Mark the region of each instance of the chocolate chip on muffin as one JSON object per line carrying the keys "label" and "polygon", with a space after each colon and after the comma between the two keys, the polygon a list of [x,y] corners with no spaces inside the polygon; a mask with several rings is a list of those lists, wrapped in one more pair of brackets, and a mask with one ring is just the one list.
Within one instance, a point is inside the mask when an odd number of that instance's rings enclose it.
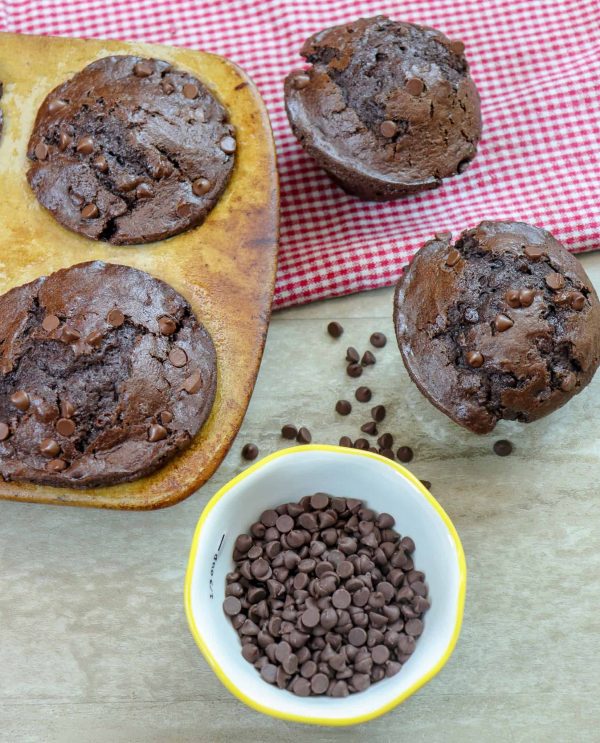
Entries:
{"label": "chocolate chip on muffin", "polygon": [[39,201],[65,227],[93,239],[119,244],[131,244],[160,240],[201,224],[223,192],[232,171],[236,141],[224,108],[200,81],[187,72],[175,69],[165,61],[128,56],[115,56],[99,59],[51,92],[40,107],[28,147],[28,155],[32,163],[27,174],[29,182]]}
{"label": "chocolate chip on muffin", "polygon": [[439,186],[442,179],[462,172],[474,157],[481,132],[479,95],[471,77],[462,42],[450,40],[438,30],[378,16],[327,29],[312,36],[304,44],[300,53],[312,66],[309,70],[291,72],[285,80],[286,109],[293,132],[307,152],[348,192],[368,200],[388,200]]}
{"label": "chocolate chip on muffin", "polygon": [[[96,261],[73,266],[0,295],[0,475],[6,480],[79,488],[106,485],[133,480],[156,470],[179,451],[188,446],[211,411],[216,387],[216,358],[212,340],[183,297],[167,284],[133,268]],[[167,336],[163,331],[166,316],[175,326]]]}
{"label": "chocolate chip on muffin", "polygon": [[435,405],[456,422],[477,433],[489,433],[501,418],[527,423],[555,411],[589,383],[600,363],[600,304],[591,283],[579,261],[548,232],[523,223],[486,221],[462,234],[453,246],[449,235],[443,235],[423,245],[399,282],[395,296],[394,323],[405,366],[422,393]]}

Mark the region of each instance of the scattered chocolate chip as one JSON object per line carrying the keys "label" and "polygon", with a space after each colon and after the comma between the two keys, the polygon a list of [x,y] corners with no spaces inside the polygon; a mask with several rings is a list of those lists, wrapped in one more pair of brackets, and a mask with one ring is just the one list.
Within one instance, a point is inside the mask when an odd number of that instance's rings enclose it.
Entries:
{"label": "scattered chocolate chip", "polygon": [[91,154],[94,150],[94,142],[90,136],[86,136],[81,138],[78,142],[76,146],[76,151],[83,155],[87,155]]}
{"label": "scattered chocolate chip", "polygon": [[75,408],[72,403],[67,400],[62,400],[60,404],[60,413],[62,418],[70,418],[74,416],[75,412]]}
{"label": "scattered chocolate chip", "polygon": [[493,445],[493,450],[495,454],[503,457],[512,454],[513,446],[511,442],[507,440],[497,440]]}
{"label": "scattered chocolate chip", "polygon": [[194,394],[198,392],[203,386],[203,382],[201,374],[197,369],[183,382],[182,388],[189,394]]}
{"label": "scattered chocolate chip", "polygon": [[449,267],[453,267],[460,261],[461,257],[461,253],[456,249],[452,248],[449,252],[446,258],[445,264]]}
{"label": "scattered chocolate chip", "polygon": [[104,155],[99,155],[94,159],[93,164],[96,169],[102,173],[107,173],[109,169],[108,161],[106,159]]}
{"label": "scattered chocolate chip", "polygon": [[557,291],[563,288],[565,284],[565,279],[560,273],[552,272],[545,276],[545,282],[550,289]]}
{"label": "scattered chocolate chip", "polygon": [[106,319],[108,324],[116,328],[120,327],[124,324],[125,320],[125,315],[119,308],[115,308],[110,310],[108,314]]}
{"label": "scattered chocolate chip", "polygon": [[353,443],[349,436],[342,436],[339,440],[339,445],[348,448],[353,448]]}
{"label": "scattered chocolate chip", "polygon": [[63,471],[67,468],[68,464],[66,461],[60,458],[51,459],[51,460],[47,462],[46,467],[47,470],[53,472],[59,472]]}
{"label": "scattered chocolate chip", "polygon": [[455,55],[460,56],[464,53],[465,47],[464,43],[459,40],[452,40],[448,45],[448,47]]}
{"label": "scattered chocolate chip", "polygon": [[525,255],[532,260],[536,260],[540,258],[545,254],[545,250],[542,246],[534,245],[527,245],[524,250]]}
{"label": "scattered chocolate chip", "polygon": [[190,217],[193,212],[193,206],[186,202],[181,202],[176,209],[177,216],[181,218],[186,218]]}
{"label": "scattered chocolate chip", "polygon": [[194,194],[198,197],[204,195],[210,191],[211,187],[211,183],[208,179],[204,178],[199,178],[194,180],[192,184],[192,190]]}
{"label": "scattered chocolate chip", "polygon": [[97,330],[91,332],[86,338],[85,340],[87,344],[93,347],[99,347],[101,344],[103,339],[103,335],[101,331]]}
{"label": "scattered chocolate chip", "polygon": [[10,429],[8,425],[4,422],[0,422],[0,441],[4,441],[9,437],[10,433]]}
{"label": "scattered chocolate chip", "polygon": [[49,102],[47,107],[49,113],[55,113],[63,109],[67,106],[67,101],[60,99],[54,99]]}
{"label": "scattered chocolate chip", "polygon": [[508,290],[505,295],[505,299],[508,305],[512,308],[517,308],[521,307],[520,294],[519,290]]}
{"label": "scattered chocolate chip", "polygon": [[255,460],[259,452],[258,447],[252,443],[248,443],[243,446],[241,454],[243,458],[249,461]]}
{"label": "scattered chocolate chip", "polygon": [[59,151],[64,152],[71,144],[73,140],[72,137],[65,132],[61,132],[59,136],[59,141],[58,145]]}
{"label": "scattered chocolate chip", "polygon": [[383,333],[379,332],[374,332],[370,337],[370,344],[377,348],[381,348],[385,346],[387,342],[387,338]]}
{"label": "scattered chocolate chip", "polygon": [[46,160],[49,153],[49,149],[46,144],[40,142],[35,146],[34,153],[36,158],[41,161]]}
{"label": "scattered chocolate chip", "polygon": [[42,455],[51,458],[55,458],[60,453],[61,449],[58,443],[54,440],[50,438],[44,438],[40,443],[39,449]]}
{"label": "scattered chocolate chip", "polygon": [[57,329],[60,325],[60,320],[57,316],[53,315],[47,315],[42,322],[42,327],[45,331],[49,333]]}
{"label": "scattered chocolate chip", "polygon": [[286,424],[281,428],[281,433],[282,437],[288,440],[294,440],[298,433],[297,427],[292,424]]}
{"label": "scattered chocolate chip", "polygon": [[68,437],[72,436],[75,431],[75,423],[69,418],[60,418],[56,424],[56,429],[59,434],[64,437]]}
{"label": "scattered chocolate chip", "polygon": [[343,334],[344,330],[342,326],[339,322],[330,322],[327,327],[327,331],[330,336],[334,338],[339,338]]}
{"label": "scattered chocolate chip", "polygon": [[378,453],[387,458],[391,460],[394,460],[395,458],[393,450],[389,448],[381,448]]}
{"label": "scattered chocolate chip", "polygon": [[377,442],[380,448],[385,449],[390,449],[393,445],[393,438],[392,434],[386,432],[378,438]]}
{"label": "scattered chocolate chip", "polygon": [[169,425],[173,420],[173,414],[169,411],[162,411],[158,416],[161,423],[165,426]]}
{"label": "scattered chocolate chip", "polygon": [[237,145],[236,140],[234,137],[227,135],[221,139],[220,143],[220,147],[222,151],[226,154],[233,154],[236,150]]}
{"label": "scattered chocolate chip", "polygon": [[376,358],[370,350],[365,351],[361,360],[361,365],[364,367],[376,364]]}
{"label": "scattered chocolate chip", "polygon": [[159,331],[163,335],[169,336],[174,334],[177,329],[177,323],[171,317],[167,316],[161,316],[158,320]]}
{"label": "scattered chocolate chip", "polygon": [[90,203],[84,206],[81,210],[81,215],[83,219],[94,219],[98,217],[100,213],[98,208],[96,204]]}
{"label": "scattered chocolate chip", "polygon": [[408,93],[413,96],[420,96],[423,92],[425,87],[424,83],[421,79],[417,78],[411,78],[406,82],[405,88]]}
{"label": "scattered chocolate chip", "polygon": [[364,386],[360,386],[355,392],[355,396],[356,400],[360,402],[365,403],[370,401],[372,396],[372,392],[369,387]]}
{"label": "scattered chocolate chip", "polygon": [[580,311],[584,308],[585,304],[585,297],[582,293],[578,292],[572,292],[570,295],[570,305],[575,311]]}
{"label": "scattered chocolate chip", "polygon": [[353,347],[351,346],[347,348],[346,355],[346,359],[349,363],[356,364],[359,362],[360,358],[358,351]]}
{"label": "scattered chocolate chip", "polygon": [[346,400],[338,400],[335,407],[336,412],[341,415],[345,416],[351,413],[352,407],[350,402]]}
{"label": "scattered chocolate chip", "polygon": [[532,304],[535,297],[535,291],[531,289],[524,289],[519,292],[519,302],[522,307],[528,307]]}
{"label": "scattered chocolate chip", "polygon": [[361,431],[369,435],[374,436],[378,433],[375,421],[371,420],[362,425],[360,428]]}
{"label": "scattered chocolate chip", "polygon": [[482,354],[478,351],[470,351],[465,354],[466,361],[469,365],[474,368],[478,368],[482,366],[484,362],[484,358]]}
{"label": "scattered chocolate chip", "polygon": [[185,98],[192,100],[197,98],[199,92],[198,88],[195,84],[191,83],[187,83],[183,85],[182,92]]}
{"label": "scattered chocolate chip", "polygon": [[178,347],[173,347],[170,351],[168,355],[168,359],[172,365],[178,368],[182,368],[187,364],[188,358],[186,352],[182,349]]}
{"label": "scattered chocolate chip", "polygon": [[386,408],[382,405],[375,405],[371,410],[371,415],[374,421],[378,423],[382,422],[385,418],[386,414]]}
{"label": "scattered chocolate chip", "polygon": [[168,435],[168,431],[162,425],[158,424],[152,424],[148,430],[148,440],[153,443],[165,439]]}
{"label": "scattered chocolate chip", "polygon": [[142,183],[137,186],[135,193],[137,199],[141,199],[152,198],[154,195],[154,191],[151,186],[147,183]]}
{"label": "scattered chocolate chip", "polygon": [[380,128],[380,132],[383,137],[388,138],[393,137],[396,133],[397,127],[394,121],[386,120],[381,123]]}
{"label": "scattered chocolate chip", "polygon": [[363,367],[358,363],[349,363],[346,369],[347,375],[353,378],[357,378],[361,376],[363,372]]}
{"label": "scattered chocolate chip", "polygon": [[367,439],[361,437],[361,438],[356,439],[354,443],[354,448],[361,450],[368,450],[370,447],[369,443]]}
{"label": "scattered chocolate chip", "polygon": [[511,318],[504,314],[500,313],[495,317],[494,323],[495,327],[498,332],[503,332],[511,328],[514,324]]}
{"label": "scattered chocolate chip", "polygon": [[398,460],[403,463],[409,463],[414,457],[414,453],[412,449],[408,446],[402,446],[398,448],[396,453]]}
{"label": "scattered chocolate chip", "polygon": [[30,399],[28,393],[24,391],[20,390],[14,392],[10,397],[11,403],[19,410],[23,412],[27,411],[30,406]]}
{"label": "scattered chocolate chip", "polygon": [[300,90],[306,88],[310,82],[310,78],[309,75],[303,73],[299,73],[292,78],[292,84],[294,88]]}
{"label": "scattered chocolate chip", "polygon": [[309,444],[312,440],[312,436],[309,430],[305,427],[300,427],[297,434],[296,440],[301,444]]}
{"label": "scattered chocolate chip", "polygon": [[151,76],[154,71],[154,66],[152,62],[148,60],[143,60],[135,64],[133,69],[134,75],[138,77],[143,78]]}

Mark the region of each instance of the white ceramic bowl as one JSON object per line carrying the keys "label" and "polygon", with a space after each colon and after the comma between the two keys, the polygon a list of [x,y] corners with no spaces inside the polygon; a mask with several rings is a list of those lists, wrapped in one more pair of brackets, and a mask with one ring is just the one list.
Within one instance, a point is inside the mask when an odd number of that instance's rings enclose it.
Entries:
{"label": "white ceramic bowl", "polygon": [[[453,652],[461,627],[466,585],[466,568],[463,550],[454,526],[439,504],[414,476],[398,464],[369,452],[332,446],[312,445],[281,450],[252,465],[222,488],[208,503],[199,520],[192,544],[185,584],[185,608],[192,634],[210,666],[228,689],[246,704],[263,713],[293,721],[325,725],[348,725],[364,722],[386,712],[415,692],[441,669]],[[389,512],[395,518],[397,531],[413,538],[416,545],[414,560],[416,569],[424,571],[430,591],[431,607],[425,616],[425,628],[413,654],[398,674],[373,685],[367,690],[344,698],[314,697],[302,698],[264,682],[253,666],[242,658],[239,637],[222,611],[226,574],[233,569],[232,551],[236,537],[247,530],[263,511],[321,490],[337,496],[364,499],[373,510]]]}

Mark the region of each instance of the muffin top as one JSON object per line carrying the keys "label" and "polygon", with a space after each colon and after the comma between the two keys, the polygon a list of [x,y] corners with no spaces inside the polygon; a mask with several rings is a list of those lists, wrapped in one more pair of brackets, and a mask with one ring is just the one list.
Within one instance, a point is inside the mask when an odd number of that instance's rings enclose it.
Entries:
{"label": "muffin top", "polygon": [[0,475],[7,480],[80,488],[130,481],[152,472],[190,443],[211,411],[216,388],[216,359],[211,337],[195,316],[186,300],[170,286],[137,269],[96,261],[73,266],[14,289],[0,297]]}
{"label": "muffin top", "polygon": [[547,231],[522,223],[486,221],[462,234],[453,246],[450,234],[438,235],[419,250],[397,285],[394,319],[399,346],[408,372],[426,397],[456,422],[477,433],[488,433],[500,418],[529,422],[555,411],[590,382],[600,362],[600,306],[595,291],[580,262]]}
{"label": "muffin top", "polygon": [[481,131],[478,93],[470,75],[462,41],[452,41],[436,29],[391,20],[383,15],[327,29],[310,37],[302,47],[301,54],[312,66],[309,70],[291,72],[285,83],[286,108],[294,132],[309,152],[335,173],[336,164],[351,168],[356,173],[408,191],[434,187],[444,178],[461,171],[475,155]]}
{"label": "muffin top", "polygon": [[40,107],[28,145],[28,156],[32,162],[26,176],[39,201],[65,227],[93,239],[119,244],[140,243],[163,239],[200,224],[218,200],[228,181],[234,163],[235,139],[224,108],[201,82],[189,73],[175,69],[165,61],[128,56],[113,56],[97,60],[50,93]]}

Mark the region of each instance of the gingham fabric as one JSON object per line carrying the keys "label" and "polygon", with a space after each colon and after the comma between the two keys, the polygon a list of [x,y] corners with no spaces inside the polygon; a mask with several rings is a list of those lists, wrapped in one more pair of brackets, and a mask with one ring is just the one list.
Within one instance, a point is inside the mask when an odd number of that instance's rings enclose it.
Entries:
{"label": "gingham fabric", "polygon": [[[0,0],[0,29],[15,32],[146,41],[200,49],[222,54],[241,65],[254,78],[268,106],[275,134],[281,179],[281,242],[275,308],[392,284],[416,249],[436,231],[459,232],[485,218],[524,220],[547,229],[575,252],[600,248],[600,7],[596,0],[471,0],[363,1],[309,0],[249,2],[218,0],[203,2],[132,0],[105,2],[97,0],[30,1]],[[304,39],[317,30],[362,16],[380,14],[429,25],[465,42],[473,76],[481,92],[484,133],[477,158],[463,175],[449,180],[440,189],[386,204],[364,203],[341,192],[303,151],[293,137],[283,108],[282,81],[289,70],[302,66],[298,51]]]}

